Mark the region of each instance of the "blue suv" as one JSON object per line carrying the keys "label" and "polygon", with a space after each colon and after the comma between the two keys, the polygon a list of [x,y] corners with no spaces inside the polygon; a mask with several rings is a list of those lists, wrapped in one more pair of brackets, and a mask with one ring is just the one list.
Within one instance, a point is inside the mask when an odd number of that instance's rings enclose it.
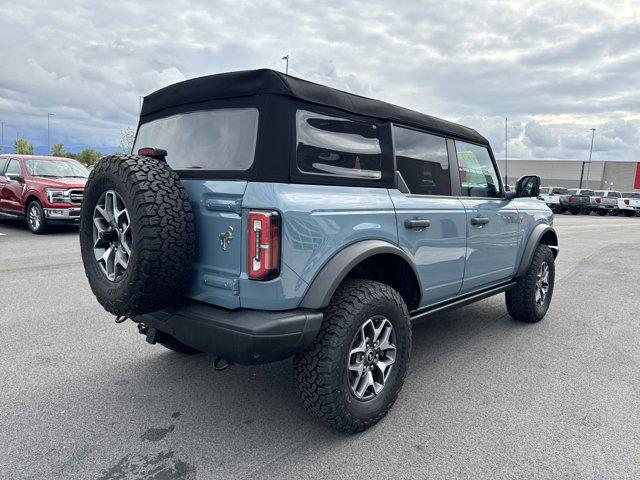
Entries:
{"label": "blue suv", "polygon": [[395,401],[406,375],[411,347],[411,323],[431,314],[505,292],[507,309],[516,320],[535,323],[545,316],[552,296],[558,241],[551,211],[538,200],[540,177],[522,177],[514,191],[505,191],[489,142],[473,129],[396,106],[315,84],[267,69],[213,75],[177,83],[145,97],[132,155],[104,156],[90,174],[81,211],[81,251],[87,277],[97,300],[120,320],[131,318],[149,341],[183,353],[211,352],[227,363],[258,364],[294,357],[298,393],[307,409],[332,427],[349,433],[364,430],[382,418]]}

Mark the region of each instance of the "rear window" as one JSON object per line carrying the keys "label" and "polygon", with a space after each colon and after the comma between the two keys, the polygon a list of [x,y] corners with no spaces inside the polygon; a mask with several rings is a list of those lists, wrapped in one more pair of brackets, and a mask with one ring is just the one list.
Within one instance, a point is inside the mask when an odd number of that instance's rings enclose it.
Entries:
{"label": "rear window", "polygon": [[259,112],[254,108],[236,108],[198,111],[178,114],[158,119],[142,124],[139,129],[134,146],[134,152],[143,147],[161,148],[167,151],[167,162],[174,170],[194,170],[243,171],[249,169],[253,164],[256,146]]}
{"label": "rear window", "polygon": [[382,168],[381,129],[369,122],[350,119],[322,114],[299,109],[296,113],[296,131],[297,139],[296,156],[297,166],[301,173],[354,179],[377,180],[382,179]]}
{"label": "rear window", "polygon": [[571,189],[567,191],[568,193],[569,194],[574,195],[578,192],[577,191],[576,189]]}
{"label": "rear window", "polygon": [[541,187],[540,190],[540,194],[544,194],[546,195],[551,193],[551,189],[548,187]]}
{"label": "rear window", "polygon": [[591,190],[581,190],[580,193],[580,195],[589,196],[594,196],[595,194],[595,192]]}
{"label": "rear window", "polygon": [[621,198],[621,194],[618,192],[607,192],[607,197],[620,198]]}
{"label": "rear window", "polygon": [[567,189],[565,188],[554,188],[553,191],[554,194],[558,194],[563,195],[568,193]]}
{"label": "rear window", "polygon": [[628,193],[624,193],[623,196],[627,198],[631,198],[636,199],[640,198],[640,193],[636,193],[630,192]]}

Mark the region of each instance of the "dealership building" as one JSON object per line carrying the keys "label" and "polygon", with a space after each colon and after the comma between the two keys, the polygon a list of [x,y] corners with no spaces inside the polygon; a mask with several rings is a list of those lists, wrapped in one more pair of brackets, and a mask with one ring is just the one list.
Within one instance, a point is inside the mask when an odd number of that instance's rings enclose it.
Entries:
{"label": "dealership building", "polygon": [[579,187],[581,175],[583,179],[582,187],[600,190],[607,189],[625,192],[640,191],[640,161],[594,161],[590,163],[579,160],[561,160],[547,159],[525,160],[509,159],[505,168],[505,160],[497,158],[503,179],[508,175],[508,184],[513,186],[520,177],[527,175],[537,175],[541,177],[543,186],[560,186],[572,188]]}

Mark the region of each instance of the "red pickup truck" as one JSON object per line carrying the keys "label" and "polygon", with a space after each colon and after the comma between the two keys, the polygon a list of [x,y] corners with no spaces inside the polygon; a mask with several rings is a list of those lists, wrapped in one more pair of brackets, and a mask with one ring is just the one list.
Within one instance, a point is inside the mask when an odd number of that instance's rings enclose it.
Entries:
{"label": "red pickup truck", "polygon": [[26,218],[29,229],[34,233],[44,233],[48,225],[56,223],[79,223],[80,207],[84,192],[84,188],[89,172],[83,165],[73,159],[45,156],[2,154],[0,158],[0,215]]}

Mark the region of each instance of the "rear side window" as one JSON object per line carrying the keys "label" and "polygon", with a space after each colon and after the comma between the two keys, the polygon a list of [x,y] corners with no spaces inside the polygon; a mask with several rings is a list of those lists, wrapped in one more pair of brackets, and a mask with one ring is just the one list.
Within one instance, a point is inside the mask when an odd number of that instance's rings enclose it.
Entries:
{"label": "rear side window", "polygon": [[322,114],[299,109],[296,113],[296,134],[297,138],[296,159],[298,170],[306,174],[376,181],[382,179],[382,168],[381,129],[372,123]]}
{"label": "rear side window", "polygon": [[487,148],[482,146],[459,141],[455,141],[455,145],[457,154],[461,186],[463,195],[474,197],[499,197],[500,191],[498,176]]}
{"label": "rear side window", "polygon": [[445,138],[405,128],[394,126],[393,130],[395,154],[397,168],[411,194],[434,195],[451,195],[451,185],[449,169],[449,162]]}
{"label": "rear side window", "polygon": [[161,148],[167,151],[167,161],[174,170],[191,170],[244,171],[252,166],[255,154],[258,125],[258,110],[254,108],[234,108],[228,109],[206,110],[177,114],[147,122],[140,126],[134,146],[134,152],[143,147]]}

